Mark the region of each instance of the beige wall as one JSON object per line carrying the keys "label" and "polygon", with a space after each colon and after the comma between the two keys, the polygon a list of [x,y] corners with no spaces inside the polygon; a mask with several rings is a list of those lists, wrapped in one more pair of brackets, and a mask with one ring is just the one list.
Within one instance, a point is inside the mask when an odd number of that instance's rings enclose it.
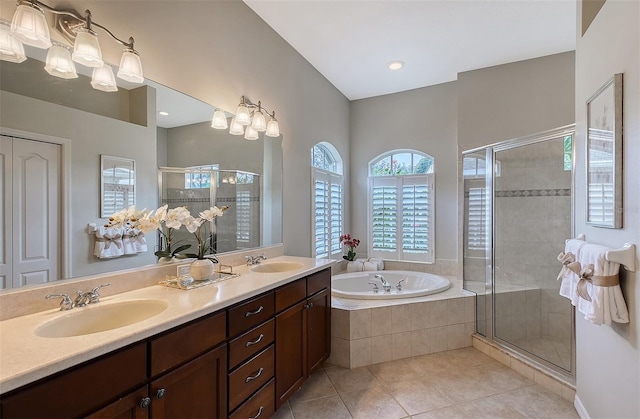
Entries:
{"label": "beige wall", "polygon": [[[616,248],[627,242],[640,244],[640,168],[638,164],[640,147],[640,1],[615,1],[609,0],[603,6],[583,36],[579,24],[577,29],[575,114],[577,131],[576,176],[576,232],[585,234],[588,241]],[[595,326],[586,321],[578,313],[576,322],[577,356],[577,396],[591,418],[617,417],[634,418],[640,417],[640,320],[639,312],[640,286],[637,273],[627,272],[620,283],[630,312],[630,323],[610,326]],[[615,73],[624,73],[624,120],[624,166],[623,180],[624,196],[624,227],[619,230],[592,227],[585,223],[585,209],[586,185],[585,174],[586,100]],[[578,2],[578,21],[580,21],[582,5]],[[636,265],[639,270],[638,257],[636,252]]]}
{"label": "beige wall", "polygon": [[574,123],[574,51],[564,53],[475,70],[458,74],[458,144],[460,151],[541,132]]}
{"label": "beige wall", "polygon": [[433,156],[436,182],[435,256],[436,260],[455,260],[457,231],[455,227],[457,218],[456,195],[457,172],[456,165],[457,88],[455,82],[451,82],[415,90],[354,101],[351,105],[351,169],[352,181],[350,190],[352,206],[352,227],[350,231],[352,235],[362,240],[360,255],[366,253],[367,245],[367,191],[368,163],[380,154],[397,149],[414,149]]}

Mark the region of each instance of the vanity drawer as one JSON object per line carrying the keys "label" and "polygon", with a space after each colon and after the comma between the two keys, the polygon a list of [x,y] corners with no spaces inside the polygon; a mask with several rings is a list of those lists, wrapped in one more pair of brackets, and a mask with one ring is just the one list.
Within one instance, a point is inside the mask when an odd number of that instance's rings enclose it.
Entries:
{"label": "vanity drawer", "polygon": [[275,353],[273,344],[271,346],[252,358],[229,375],[228,385],[229,403],[229,410],[231,411],[241,404],[244,400],[271,379],[274,375],[274,357]]}
{"label": "vanity drawer", "polygon": [[151,376],[155,376],[171,368],[189,360],[225,341],[226,337],[226,314],[223,310],[223,312],[201,319],[154,339],[149,342],[150,350],[150,354]]}
{"label": "vanity drawer", "polygon": [[307,279],[307,295],[310,296],[325,288],[329,288],[331,283],[331,273],[330,269],[326,269],[310,275]]}
{"label": "vanity drawer", "polygon": [[243,361],[266,347],[274,341],[275,331],[275,320],[272,319],[267,322],[257,327],[230,341],[229,346],[229,368],[233,369]]}
{"label": "vanity drawer", "polygon": [[228,310],[229,336],[233,337],[263,322],[273,316],[274,312],[274,294],[272,292],[248,301]]}
{"label": "vanity drawer", "polygon": [[275,294],[276,298],[276,312],[278,313],[306,298],[307,293],[306,290],[306,279],[299,279],[276,290]]}
{"label": "vanity drawer", "polygon": [[229,419],[247,419],[270,418],[275,412],[275,405],[274,401],[275,393],[275,380],[273,379],[261,389],[229,416]]}

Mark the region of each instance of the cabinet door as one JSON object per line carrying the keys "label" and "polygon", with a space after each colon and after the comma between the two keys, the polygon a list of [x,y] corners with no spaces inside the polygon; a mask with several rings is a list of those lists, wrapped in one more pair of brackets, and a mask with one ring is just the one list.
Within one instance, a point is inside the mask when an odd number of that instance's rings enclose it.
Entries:
{"label": "cabinet door", "polygon": [[145,384],[145,386],[96,412],[87,416],[87,419],[145,419],[149,417],[149,409],[150,399],[148,396],[148,388]]}
{"label": "cabinet door", "polygon": [[328,357],[330,353],[331,300],[330,292],[327,288],[307,299],[307,342],[308,364],[308,372],[310,376]]}
{"label": "cabinet door", "polygon": [[179,368],[151,382],[150,388],[151,406],[151,415],[153,419],[170,418],[226,418],[227,403],[226,380],[226,345],[223,345],[199,357]]}
{"label": "cabinet door", "polygon": [[306,341],[306,299],[276,316],[276,410],[301,386],[307,376]]}

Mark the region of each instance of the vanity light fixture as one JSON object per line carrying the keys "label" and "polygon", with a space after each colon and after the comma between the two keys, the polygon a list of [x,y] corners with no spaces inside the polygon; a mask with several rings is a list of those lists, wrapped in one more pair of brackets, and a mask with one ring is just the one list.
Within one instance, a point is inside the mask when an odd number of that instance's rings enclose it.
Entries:
{"label": "vanity light fixture", "polygon": [[114,92],[118,90],[112,68],[108,64],[104,64],[102,67],[96,68],[95,67],[93,71],[91,84],[93,88],[106,92]]}
{"label": "vanity light fixture", "polygon": [[21,42],[10,35],[10,27],[7,23],[0,21],[0,59],[8,62],[19,63],[26,60],[23,44]]}
{"label": "vanity light fixture", "polygon": [[[257,140],[259,137],[259,132],[265,132],[265,136],[278,137],[280,134],[278,122],[275,117],[275,111],[269,113],[262,105],[260,101],[256,104],[252,102],[244,96],[242,96],[235,115],[231,120],[229,133],[233,135],[243,135],[246,140]],[[265,111],[269,117],[269,122],[266,122]],[[212,121],[212,127],[217,128],[214,124]],[[222,125],[219,129],[226,129]]]}
{"label": "vanity light fixture", "polygon": [[53,44],[47,53],[45,69],[51,75],[65,79],[77,78],[78,77],[75,66],[70,51],[65,46]]}
{"label": "vanity light fixture", "polygon": [[[7,61],[18,62],[24,61],[23,44],[43,49],[53,48],[45,11],[54,16],[53,27],[68,41],[73,43],[73,52],[71,56],[73,61],[91,68],[98,69],[97,75],[101,77],[97,79],[95,69],[91,84],[95,88],[105,91],[116,91],[117,87],[113,76],[113,84],[109,83],[105,84],[107,72],[113,73],[110,67],[106,70],[97,35],[93,28],[99,28],[124,47],[117,76],[122,79],[134,83],[142,83],[144,79],[140,57],[134,47],[134,39],[130,36],[127,42],[117,37],[106,27],[93,21],[90,10],[86,10],[84,16],[73,10],[60,10],[50,6],[38,0],[18,0],[16,11],[13,16],[9,32],[9,41],[14,40],[12,45],[5,39],[4,30],[0,24],[0,59]],[[55,45],[55,51],[48,53],[46,70],[52,75],[63,78],[74,78],[69,66],[63,66],[59,64],[66,60],[66,54],[61,49],[65,46]],[[68,71],[57,71],[64,68]]]}

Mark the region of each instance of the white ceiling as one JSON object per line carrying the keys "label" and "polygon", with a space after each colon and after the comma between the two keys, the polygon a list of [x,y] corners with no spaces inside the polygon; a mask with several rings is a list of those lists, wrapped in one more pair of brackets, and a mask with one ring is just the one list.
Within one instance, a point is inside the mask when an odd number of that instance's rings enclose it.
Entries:
{"label": "white ceiling", "polygon": [[[392,93],[456,80],[456,73],[573,50],[576,42],[576,0],[351,0],[242,0],[251,8],[347,97],[352,100]],[[399,59],[406,63],[402,69],[395,71],[388,70],[387,63]]]}

